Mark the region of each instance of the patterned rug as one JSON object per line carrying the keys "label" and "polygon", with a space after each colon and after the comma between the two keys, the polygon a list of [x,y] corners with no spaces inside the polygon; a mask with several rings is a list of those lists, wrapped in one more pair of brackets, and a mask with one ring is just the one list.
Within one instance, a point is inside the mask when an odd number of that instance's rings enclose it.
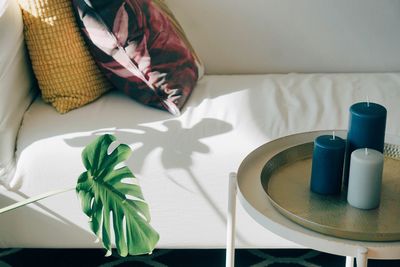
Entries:
{"label": "patterned rug", "polygon": [[[166,250],[168,249],[155,250],[152,255],[122,258],[115,255],[108,257],[104,257],[104,251],[95,249],[0,249],[0,267],[39,266],[53,266],[62,267],[66,266],[83,267],[111,267],[115,266],[156,267],[221,267],[225,266],[225,250],[219,249],[213,249],[197,250],[193,249],[181,250]],[[271,249],[267,250],[257,249],[237,249],[235,254],[236,258],[235,262],[237,267],[262,267],[266,266],[271,267],[333,267],[345,265],[345,258],[342,257],[306,249]],[[400,266],[400,260],[394,261],[385,261],[369,260],[368,267],[396,267]]]}

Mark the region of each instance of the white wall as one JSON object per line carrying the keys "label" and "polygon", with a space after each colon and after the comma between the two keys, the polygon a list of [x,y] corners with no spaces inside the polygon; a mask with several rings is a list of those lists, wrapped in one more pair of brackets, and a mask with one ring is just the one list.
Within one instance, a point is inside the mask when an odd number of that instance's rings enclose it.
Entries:
{"label": "white wall", "polygon": [[193,44],[206,64],[207,73],[275,73],[298,72],[377,72],[400,71],[400,0],[395,0],[166,0],[178,18]]}

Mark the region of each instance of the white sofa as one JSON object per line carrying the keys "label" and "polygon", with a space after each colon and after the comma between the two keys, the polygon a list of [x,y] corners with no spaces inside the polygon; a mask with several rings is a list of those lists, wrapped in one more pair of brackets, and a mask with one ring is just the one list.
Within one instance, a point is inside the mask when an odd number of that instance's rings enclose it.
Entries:
{"label": "white sofa", "polygon": [[[14,0],[0,0],[0,178],[0,207],[41,193],[74,185],[79,174],[84,171],[80,156],[83,147],[100,134],[108,132],[115,134],[120,142],[130,144],[134,152],[128,164],[138,178],[151,209],[152,225],[160,234],[159,248],[225,248],[226,215],[228,188],[228,173],[237,169],[243,158],[255,148],[275,138],[299,132],[327,129],[347,129],[348,109],[352,103],[362,101],[368,96],[371,101],[383,104],[388,110],[387,133],[400,136],[400,48],[400,2],[392,0],[322,0],[240,0],[167,0],[205,64],[207,74],[198,84],[180,116],[174,117],[165,112],[146,107],[116,92],[111,92],[93,103],[63,115],[59,114],[37,96],[23,43],[21,14]],[[89,229],[86,218],[81,209],[75,192],[68,192],[0,216],[0,247],[99,247]],[[299,246],[267,231],[251,219],[238,204],[237,223],[237,247],[282,248]]]}

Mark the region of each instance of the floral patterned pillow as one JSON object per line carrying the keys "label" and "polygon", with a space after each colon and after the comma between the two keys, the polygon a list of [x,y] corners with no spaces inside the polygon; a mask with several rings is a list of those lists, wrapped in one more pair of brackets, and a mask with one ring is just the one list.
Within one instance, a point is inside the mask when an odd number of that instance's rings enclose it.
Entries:
{"label": "floral patterned pillow", "polygon": [[141,103],[158,108],[167,110],[173,114],[178,115],[203,72],[203,66],[186,37],[181,27],[163,0],[72,0],[78,22],[88,42],[91,51],[97,63],[109,79],[116,87]]}

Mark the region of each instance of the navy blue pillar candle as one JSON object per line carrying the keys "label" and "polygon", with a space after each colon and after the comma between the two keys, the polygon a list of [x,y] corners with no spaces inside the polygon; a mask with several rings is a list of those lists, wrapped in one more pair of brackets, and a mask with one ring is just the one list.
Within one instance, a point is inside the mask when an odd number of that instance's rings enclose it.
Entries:
{"label": "navy blue pillar candle", "polygon": [[321,194],[338,194],[341,190],[345,149],[346,144],[342,138],[329,135],[323,135],[316,138],[314,142],[314,146],[312,164],[311,180],[310,185],[311,191]]}
{"label": "navy blue pillar candle", "polygon": [[387,112],[386,108],[376,103],[365,102],[361,102],[352,105],[350,109],[349,126],[346,145],[345,167],[344,176],[344,184],[347,185],[350,165],[350,157],[352,152],[357,149],[364,148],[371,148],[383,153],[384,145],[386,122]]}

